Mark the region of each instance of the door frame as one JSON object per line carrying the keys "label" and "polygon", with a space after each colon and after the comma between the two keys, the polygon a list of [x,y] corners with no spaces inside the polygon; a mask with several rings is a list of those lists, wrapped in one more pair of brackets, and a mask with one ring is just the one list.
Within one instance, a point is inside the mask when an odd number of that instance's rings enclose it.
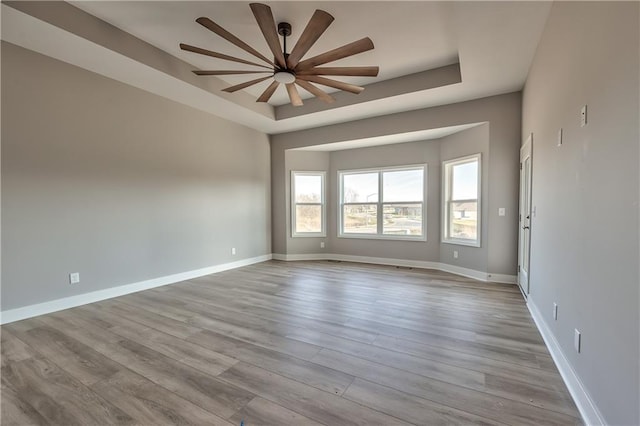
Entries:
{"label": "door frame", "polygon": [[[530,292],[530,273],[532,210],[532,162],[533,140],[533,133],[531,133],[522,145],[520,151],[519,203],[518,238],[518,272],[517,277],[518,285],[525,299],[527,299]],[[527,167],[523,170],[523,163],[526,158],[529,158],[528,176],[525,172]],[[522,191],[526,184],[528,191]],[[526,263],[526,269],[522,268]],[[526,255],[527,259],[523,259]]]}

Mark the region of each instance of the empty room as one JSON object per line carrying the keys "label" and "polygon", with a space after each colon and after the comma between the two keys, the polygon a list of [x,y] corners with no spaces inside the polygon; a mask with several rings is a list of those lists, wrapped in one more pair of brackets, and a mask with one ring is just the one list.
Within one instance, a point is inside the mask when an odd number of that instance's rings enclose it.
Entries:
{"label": "empty room", "polygon": [[640,425],[640,3],[635,1],[277,1],[1,1],[1,261],[0,314],[1,358],[0,425],[328,425]]}

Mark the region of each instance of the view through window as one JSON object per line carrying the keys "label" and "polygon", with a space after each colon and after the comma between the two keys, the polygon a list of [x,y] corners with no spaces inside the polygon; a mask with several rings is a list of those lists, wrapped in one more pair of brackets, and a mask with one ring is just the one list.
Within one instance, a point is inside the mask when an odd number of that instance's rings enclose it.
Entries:
{"label": "view through window", "polygon": [[444,202],[443,241],[454,243],[478,246],[480,245],[480,165],[480,154],[443,162]]}
{"label": "view through window", "polygon": [[325,215],[324,198],[325,176],[324,172],[298,172],[294,171],[292,174],[292,198],[293,202],[292,215],[292,236],[325,236]]}
{"label": "view through window", "polygon": [[344,237],[370,237],[410,239],[424,239],[424,166],[413,166],[411,167],[356,171],[340,171],[340,189],[341,193],[340,212],[340,235]]}

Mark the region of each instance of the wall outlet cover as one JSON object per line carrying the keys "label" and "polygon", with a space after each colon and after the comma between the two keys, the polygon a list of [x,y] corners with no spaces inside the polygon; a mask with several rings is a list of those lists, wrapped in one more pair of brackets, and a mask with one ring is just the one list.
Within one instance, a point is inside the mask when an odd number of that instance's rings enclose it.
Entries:
{"label": "wall outlet cover", "polygon": [[70,273],[69,276],[69,280],[70,284],[76,284],[80,282],[80,277],[79,273]]}
{"label": "wall outlet cover", "polygon": [[587,123],[587,105],[585,105],[581,108],[580,117],[581,123],[581,127],[584,127]]}

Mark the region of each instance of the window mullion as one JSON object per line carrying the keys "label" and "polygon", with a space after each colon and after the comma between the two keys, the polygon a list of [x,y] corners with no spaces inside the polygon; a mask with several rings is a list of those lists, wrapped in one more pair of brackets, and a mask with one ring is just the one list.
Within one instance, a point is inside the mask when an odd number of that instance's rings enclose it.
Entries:
{"label": "window mullion", "polygon": [[383,195],[382,191],[383,185],[383,172],[378,172],[378,192],[377,215],[377,234],[382,236],[383,232]]}

